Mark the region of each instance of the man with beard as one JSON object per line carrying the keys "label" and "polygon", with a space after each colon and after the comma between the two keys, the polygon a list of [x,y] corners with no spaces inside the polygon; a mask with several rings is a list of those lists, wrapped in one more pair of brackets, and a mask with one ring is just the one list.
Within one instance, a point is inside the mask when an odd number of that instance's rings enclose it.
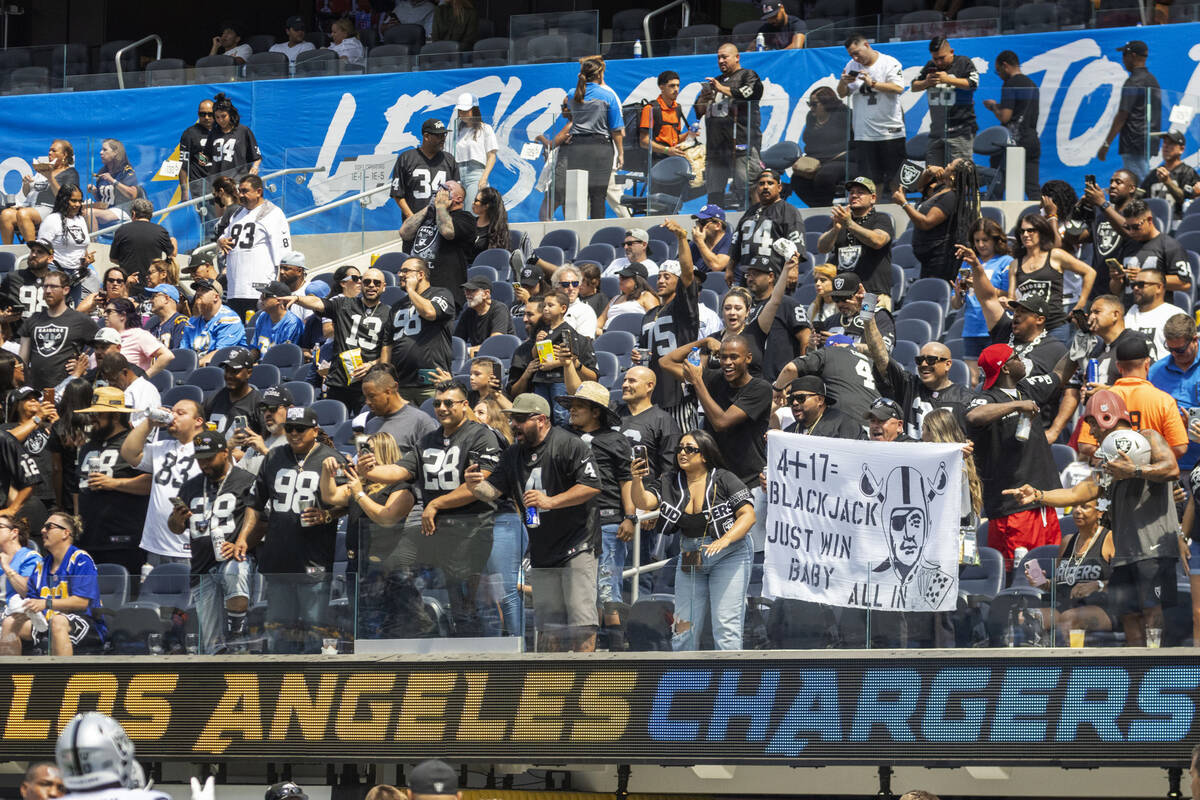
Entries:
{"label": "man with beard", "polygon": [[140,546],[152,483],[151,475],[137,470],[121,458],[121,448],[129,432],[128,415],[134,410],[125,406],[123,391],[116,387],[98,386],[93,393],[92,405],[76,413],[91,415],[88,439],[79,449],[79,480],[78,509],[85,526],[78,544],[103,562],[120,564],[126,568],[131,576],[138,576],[146,555]]}
{"label": "man with beard", "polygon": [[229,439],[234,448],[235,465],[257,476],[268,451],[287,442],[282,426],[286,418],[287,410],[294,405],[293,394],[285,387],[268,387],[262,394],[257,414],[261,428],[261,434],[251,427],[236,430]]}
{"label": "man with beard", "polygon": [[189,323],[188,318],[179,312],[180,293],[177,287],[165,283],[145,289],[145,292],[150,295],[150,315],[147,321],[146,330],[170,349],[178,349]]}
{"label": "man with beard", "polygon": [[832,206],[830,228],[819,237],[817,247],[819,252],[836,254],[835,263],[839,271],[853,272],[857,275],[866,291],[876,295],[878,308],[891,310],[893,306],[891,297],[893,276],[890,257],[894,231],[891,215],[875,210],[876,196],[875,183],[870,178],[858,177],[845,184],[848,202],[845,206]]}
{"label": "man with beard", "polygon": [[482,276],[467,281],[462,286],[466,300],[466,307],[459,318],[453,334],[468,344],[468,355],[474,358],[485,339],[497,335],[514,333],[511,316],[506,308],[492,302],[492,282]]}
{"label": "man with beard", "polygon": [[190,320],[180,342],[182,348],[197,351],[198,357],[199,366],[207,366],[217,351],[226,347],[245,345],[245,329],[242,320],[232,308],[223,304],[219,287],[210,281],[200,280],[193,283],[193,308],[196,313]]}
{"label": "man with beard", "polygon": [[53,264],[54,246],[48,239],[38,239],[28,243],[29,253],[25,267],[6,274],[0,284],[0,306],[9,320],[26,319],[35,313],[46,309],[46,303],[43,296],[42,285]]}
{"label": "man with beard", "polygon": [[247,559],[247,551],[259,517],[254,507],[255,475],[233,465],[226,439],[218,432],[204,431],[194,438],[194,457],[198,473],[183,484],[178,494],[181,504],[176,506],[167,521],[169,529],[176,534],[186,534],[190,541],[193,599],[199,624],[202,654],[213,654],[245,635],[253,562]]}
{"label": "man with beard", "polygon": [[777,375],[793,357],[807,349],[811,328],[804,307],[786,293],[786,279],[784,273],[801,256],[790,239],[777,239],[768,249],[768,255],[757,255],[746,265],[745,274],[746,287],[754,299],[743,333],[752,338],[762,356],[761,373],[764,377]]}
{"label": "man with beard", "polygon": [[455,179],[444,183],[437,191],[432,202],[409,216],[400,229],[400,236],[406,241],[413,241],[409,251],[413,256],[425,259],[431,266],[430,281],[432,285],[448,290],[454,295],[456,305],[460,307],[466,302],[461,286],[466,279],[467,264],[475,251],[475,218],[464,209],[465,190]]}
{"label": "man with beard", "polygon": [[[389,363],[391,355],[389,320],[391,307],[381,302],[381,296],[386,285],[383,274],[379,269],[371,268],[362,274],[362,290],[358,296],[351,298],[341,295],[323,299],[311,295],[293,296],[288,300],[334,321],[334,352],[337,356],[325,380],[327,397],[342,401],[352,416],[357,414],[363,403],[361,383],[363,377],[376,363]],[[349,352],[357,348],[362,363],[354,368]]]}
{"label": "man with beard", "polygon": [[1123,268],[1124,259],[1133,253],[1136,246],[1128,240],[1124,211],[1128,203],[1132,201],[1137,187],[1137,177],[1126,169],[1119,169],[1113,173],[1108,186],[1107,195],[1096,183],[1086,182],[1081,203],[1091,207],[1094,211],[1090,225],[1075,232],[1071,223],[1067,222],[1067,229],[1063,236],[1063,247],[1073,253],[1080,244],[1090,241],[1093,245],[1093,260],[1092,265],[1096,272],[1094,287],[1100,287],[1101,292],[1109,291],[1111,274],[1109,260],[1115,261],[1118,269]]}
{"label": "man with beard", "polygon": [[786,428],[785,432],[844,439],[860,440],[866,438],[861,421],[833,408],[835,401],[829,395],[824,383],[818,375],[806,375],[793,380],[788,387],[788,399],[795,421]]}
{"label": "man with beard", "polygon": [[1186,311],[1166,301],[1166,297],[1164,273],[1158,268],[1142,267],[1131,282],[1133,305],[1125,312],[1124,323],[1126,328],[1139,332],[1151,344],[1151,357],[1158,358],[1166,354],[1165,337],[1163,331],[1166,321],[1176,315],[1186,313]]}
{"label": "man with beard", "polygon": [[18,332],[21,359],[29,366],[27,380],[34,389],[40,390],[48,386],[55,386],[67,377],[83,349],[91,343],[97,331],[96,323],[88,316],[67,306],[67,299],[71,283],[66,273],[51,271],[43,278],[42,293],[45,304],[45,310],[34,313],[22,323]]}
{"label": "man with beard", "polygon": [[392,307],[393,314],[391,328],[392,341],[391,364],[395,370],[401,395],[410,402],[419,403],[434,395],[430,374],[437,369],[449,371],[452,357],[450,328],[453,322],[455,301],[450,291],[442,287],[434,287],[430,281],[430,264],[425,259],[413,257],[403,262],[397,274],[407,294]]}
{"label": "man with beard", "polygon": [[1124,211],[1126,234],[1130,242],[1130,261],[1123,271],[1111,271],[1109,287],[1114,294],[1121,296],[1124,285],[1126,301],[1130,300],[1130,291],[1134,282],[1138,281],[1138,267],[1159,270],[1165,277],[1166,291],[1190,291],[1192,280],[1190,261],[1186,252],[1175,239],[1157,229],[1153,213],[1143,200],[1135,199],[1126,204]]}
{"label": "man with beard", "polygon": [[1013,348],[1017,357],[1025,361],[1025,375],[1049,374],[1068,349],[1061,342],[1046,333],[1045,322],[1049,314],[1047,303],[1041,296],[1031,295],[1023,299],[1009,301],[1010,318],[999,300],[1000,293],[991,283],[978,259],[966,248],[960,247],[959,252],[972,269],[973,284],[993,343],[1006,343]]}
{"label": "man with beard", "polygon": [[790,240],[799,252],[803,252],[805,245],[803,220],[797,208],[782,199],[780,175],[773,170],[767,169],[758,175],[754,196],[756,202],[742,216],[733,231],[730,246],[733,269],[725,269],[727,285],[745,285],[745,270],[755,257],[770,258],[771,246],[775,240],[785,238]]}
{"label": "man with beard", "polygon": [[253,357],[247,349],[237,348],[231,352],[222,363],[225,386],[218,390],[205,404],[204,417],[216,425],[216,431],[232,436],[237,427],[233,421],[239,417],[245,418],[245,424],[261,433],[258,410],[262,398],[258,390],[248,382],[254,365]]}
{"label": "man with beard", "polygon": [[915,440],[920,440],[922,421],[925,415],[938,408],[949,408],[960,425],[964,424],[964,416],[967,408],[976,395],[970,388],[955,383],[948,378],[953,356],[942,342],[928,342],[922,346],[915,360],[917,371],[915,375],[891,358],[873,318],[867,321],[865,340],[873,365],[881,395],[897,401],[903,410],[908,436]]}
{"label": "man with beard", "polygon": [[895,323],[892,313],[887,309],[873,306],[873,297],[869,295],[856,274],[847,272],[838,274],[833,278],[831,296],[839,311],[816,324],[817,339],[819,344],[825,344],[829,336],[839,335],[848,337],[856,344],[864,340],[865,324],[868,318],[872,318],[889,351],[895,344]]}
{"label": "man with beard", "polygon": [[254,284],[266,284],[275,277],[278,263],[292,247],[290,229],[283,210],[263,197],[264,185],[261,177],[255,174],[248,174],[239,179],[238,190],[241,207],[231,217],[228,226],[217,243],[226,257],[227,297],[229,306],[240,314],[256,308],[258,297]]}
{"label": "man with beard", "polygon": [[1195,195],[1195,186],[1200,180],[1200,176],[1192,166],[1183,162],[1182,157],[1186,148],[1186,137],[1183,131],[1171,130],[1161,134],[1162,142],[1162,163],[1143,178],[1141,186],[1147,196],[1166,199],[1172,206],[1174,219],[1179,220],[1183,214],[1183,203],[1185,199]]}
{"label": "man with beard", "polygon": [[[512,383],[512,390],[517,393],[532,392],[545,398],[548,403],[558,396],[572,393],[580,381],[597,379],[597,365],[591,339],[578,334],[565,319],[569,301],[565,292],[555,291],[543,300],[541,316],[543,330],[531,337],[530,360],[524,363],[518,361],[516,352],[511,367],[513,375],[520,365],[522,371]],[[566,425],[569,417],[561,406],[554,409],[553,424]],[[550,342],[551,352],[544,357],[532,350],[542,342]]]}

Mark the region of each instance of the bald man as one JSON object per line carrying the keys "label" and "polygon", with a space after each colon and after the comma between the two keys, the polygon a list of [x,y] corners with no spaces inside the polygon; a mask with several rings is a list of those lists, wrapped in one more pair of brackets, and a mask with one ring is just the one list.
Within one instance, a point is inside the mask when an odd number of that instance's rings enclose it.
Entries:
{"label": "bald man", "polygon": [[[708,77],[694,104],[698,117],[706,117],[707,202],[727,209],[744,209],[748,207],[746,186],[755,184],[761,167],[759,149],[761,138],[760,104],[765,87],[756,72],[742,67],[737,47],[730,43],[720,45],[717,54],[719,77]],[[726,186],[732,180],[732,195],[726,198]]]}
{"label": "bald man", "polygon": [[57,765],[51,762],[34,763],[26,770],[23,780],[19,787],[19,797],[23,800],[52,800],[63,797],[66,793],[62,775]]}
{"label": "bald man", "polygon": [[466,301],[463,285],[467,279],[467,266],[475,251],[476,218],[464,209],[465,191],[459,182],[451,180],[443,183],[434,196],[433,202],[409,216],[400,228],[400,236],[407,242],[411,241],[410,255],[424,259],[431,265],[430,284],[451,292],[459,309],[464,308]]}
{"label": "bald man", "polygon": [[948,408],[953,412],[959,424],[965,427],[965,415],[968,405],[977,396],[973,390],[950,380],[949,374],[953,361],[949,349],[941,342],[930,342],[922,346],[915,360],[917,369],[916,375],[891,358],[883,338],[873,318],[869,318],[863,335],[873,364],[875,378],[880,394],[897,402],[902,412],[907,435],[916,441],[921,439],[921,424],[925,415],[937,408]]}

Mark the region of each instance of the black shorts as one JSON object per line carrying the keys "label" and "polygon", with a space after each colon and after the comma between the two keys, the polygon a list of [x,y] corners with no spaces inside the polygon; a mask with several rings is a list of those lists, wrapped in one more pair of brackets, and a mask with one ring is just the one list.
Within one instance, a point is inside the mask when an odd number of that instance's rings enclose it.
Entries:
{"label": "black shorts", "polygon": [[[71,613],[61,614],[68,620],[69,630],[68,635],[70,640],[75,648],[100,649],[103,645],[103,640],[98,629],[90,616]],[[35,646],[48,650],[50,646],[50,631],[48,627],[45,631],[33,634],[32,641]]]}
{"label": "black shorts", "polygon": [[1149,558],[1116,567],[1112,571],[1109,587],[1113,614],[1117,618],[1159,606],[1168,607],[1175,606],[1177,602],[1176,577],[1176,558]]}

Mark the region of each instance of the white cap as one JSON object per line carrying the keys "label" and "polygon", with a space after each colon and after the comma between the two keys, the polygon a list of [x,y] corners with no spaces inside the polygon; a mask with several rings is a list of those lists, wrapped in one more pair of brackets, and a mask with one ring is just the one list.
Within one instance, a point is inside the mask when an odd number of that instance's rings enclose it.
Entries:
{"label": "white cap", "polygon": [[475,95],[468,93],[463,93],[458,96],[456,107],[457,110],[470,110],[478,105],[478,100]]}
{"label": "white cap", "polygon": [[678,277],[681,276],[681,266],[679,262],[673,259],[669,259],[663,261],[659,266],[659,272],[671,274]]}
{"label": "white cap", "polygon": [[120,334],[111,328],[105,327],[99,329],[94,337],[93,341],[116,345],[122,345],[122,340]]}
{"label": "white cap", "polygon": [[295,250],[284,253],[280,260],[280,264],[286,264],[306,268],[306,260],[304,255],[298,251],[293,251]]}

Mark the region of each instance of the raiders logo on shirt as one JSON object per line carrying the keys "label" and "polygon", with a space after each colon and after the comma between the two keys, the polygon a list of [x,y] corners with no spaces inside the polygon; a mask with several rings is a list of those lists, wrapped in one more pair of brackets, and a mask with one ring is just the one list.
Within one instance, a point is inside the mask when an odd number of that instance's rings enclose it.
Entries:
{"label": "raiders logo on shirt", "polygon": [[34,341],[38,354],[44,357],[50,357],[60,352],[67,338],[68,328],[60,325],[45,325],[34,329]]}
{"label": "raiders logo on shirt", "polygon": [[1096,226],[1097,240],[1096,245],[1101,255],[1106,256],[1114,252],[1119,245],[1121,240],[1121,235],[1113,227],[1108,220],[1103,220]]}
{"label": "raiders logo on shirt", "polygon": [[844,269],[851,269],[857,264],[862,252],[862,245],[850,245],[838,248],[838,265]]}

